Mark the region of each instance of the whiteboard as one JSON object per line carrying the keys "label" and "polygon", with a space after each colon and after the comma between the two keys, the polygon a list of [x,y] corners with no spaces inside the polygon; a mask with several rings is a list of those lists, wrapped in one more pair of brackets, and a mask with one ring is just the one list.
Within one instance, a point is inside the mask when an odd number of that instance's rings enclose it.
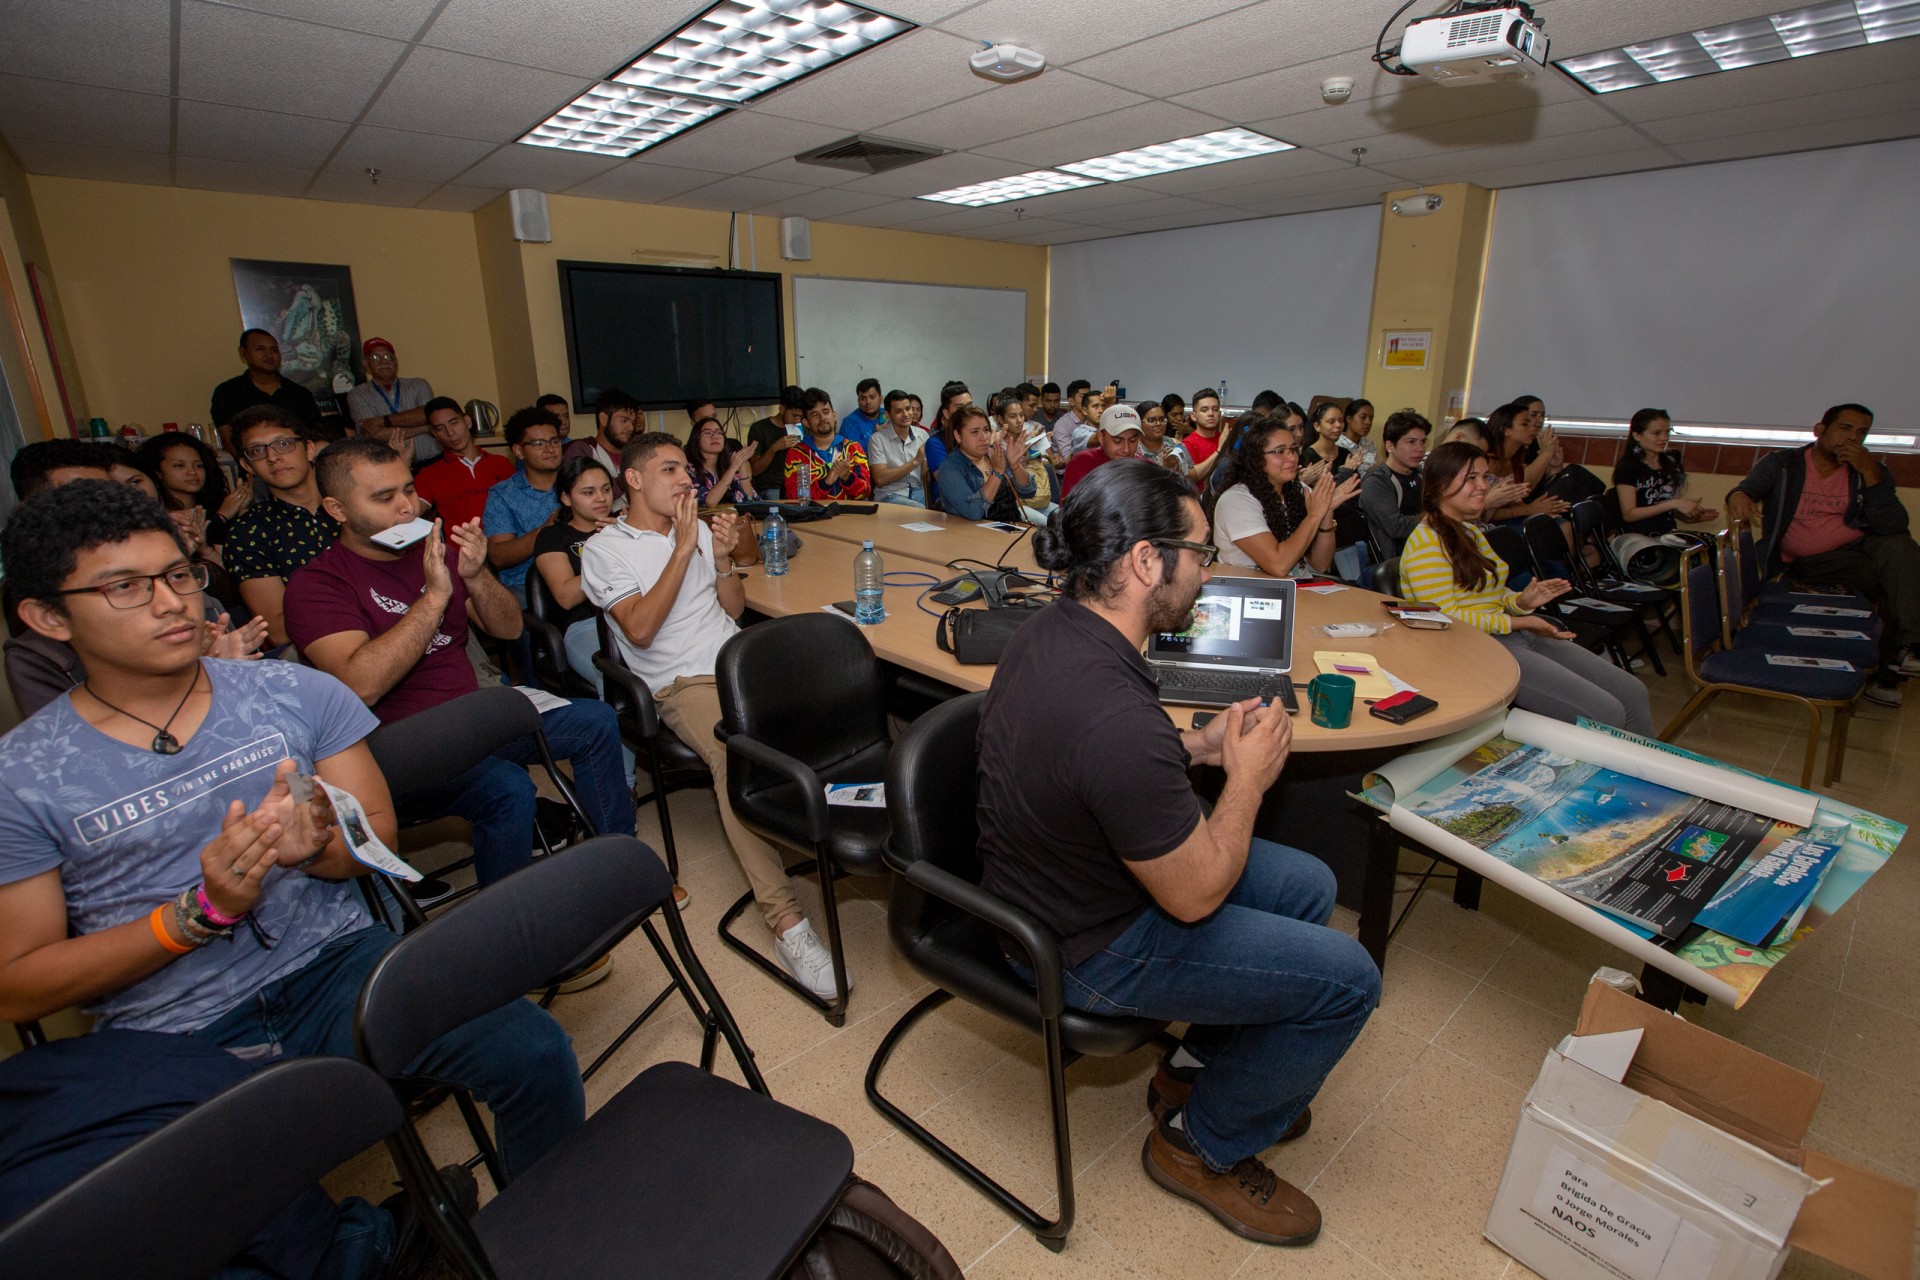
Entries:
{"label": "whiteboard", "polygon": [[956,378],[968,385],[976,402],[984,404],[990,394],[1025,379],[1027,296],[1025,290],[933,285],[806,276],[793,278],[797,384],[827,390],[840,417],[855,409],[855,387],[867,376],[880,380],[883,392],[900,389],[921,397],[929,420],[937,410],[941,385]]}

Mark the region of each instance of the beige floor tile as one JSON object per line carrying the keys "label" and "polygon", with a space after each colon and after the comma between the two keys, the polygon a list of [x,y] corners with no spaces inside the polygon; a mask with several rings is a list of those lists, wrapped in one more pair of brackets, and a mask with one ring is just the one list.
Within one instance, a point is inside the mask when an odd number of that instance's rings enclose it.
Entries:
{"label": "beige floor tile", "polygon": [[1920,957],[1907,949],[1867,943],[1856,939],[1849,948],[1839,986],[1844,993],[1868,1002],[1903,1011],[1911,1011],[1915,1006],[1915,993],[1920,991]]}
{"label": "beige floor tile", "polygon": [[897,1047],[889,1066],[911,1067],[943,1096],[962,1088],[1008,1054],[1037,1041],[1036,1031],[1019,1028],[966,1001],[950,1000],[925,1015],[906,1035]]}
{"label": "beige floor tile", "polygon": [[1451,903],[1447,890],[1428,890],[1395,936],[1396,943],[1476,977],[1485,976],[1517,935],[1518,929],[1483,912],[1468,911]]}
{"label": "beige floor tile", "polygon": [[1469,998],[1444,1029],[1435,1038],[1433,1043],[1524,1090],[1537,1075],[1546,1052],[1573,1028],[1573,1017],[1551,1012],[1483,984]]}
{"label": "beige floor tile", "polygon": [[1851,903],[1836,915],[1821,924],[1812,935],[1796,945],[1790,955],[1787,971],[1804,981],[1828,988],[1842,988],[1850,954],[1857,911]]}
{"label": "beige floor tile", "polygon": [[1538,917],[1513,943],[1486,975],[1486,984],[1571,1021],[1576,1017],[1595,968],[1606,966],[1638,968],[1617,949],[1558,918],[1536,908]]}
{"label": "beige floor tile", "polygon": [[1390,946],[1383,974],[1382,998],[1373,1020],[1389,1022],[1421,1038],[1430,1040],[1448,1020],[1477,984],[1477,978],[1396,943]]}
{"label": "beige floor tile", "polygon": [[1090,1228],[1082,1226],[1071,1233],[1061,1254],[1051,1253],[1027,1232],[1016,1232],[999,1243],[967,1271],[971,1280],[1131,1280],[1139,1275],[1116,1249]]}
{"label": "beige floor tile", "polygon": [[1211,1280],[1232,1275],[1258,1247],[1232,1234],[1201,1209],[1150,1182],[1141,1165],[1141,1151],[1148,1132],[1148,1121],[1143,1116],[1139,1124],[1122,1137],[1078,1181],[1082,1221],[1096,1230],[1123,1255],[1135,1269],[1154,1280]]}
{"label": "beige floor tile", "polygon": [[1747,1043],[1759,1036],[1780,1036],[1824,1050],[1835,1011],[1836,993],[1831,989],[1800,979],[1785,968],[1769,974],[1745,1005],[1737,1011],[1717,1002],[1692,1007],[1700,1024],[1728,1038]]}
{"label": "beige floor tile", "polygon": [[1920,1057],[1920,1023],[1912,1015],[1914,989],[1910,988],[1904,1012],[1842,993],[1835,996],[1835,1012],[1826,1048],[1830,1057],[1877,1071],[1908,1070]]}
{"label": "beige floor tile", "polygon": [[[867,1067],[881,1039],[914,999],[908,996],[875,1016],[855,1024],[765,1074],[768,1085],[776,1099],[832,1123],[845,1132],[857,1152],[863,1151],[898,1132],[865,1096],[863,1084]],[[941,1095],[914,1070],[907,1068],[888,1071],[883,1078],[882,1093],[909,1115],[919,1115],[937,1104]]]}
{"label": "beige floor tile", "polygon": [[1454,1175],[1481,1184],[1489,1192],[1497,1188],[1526,1089],[1489,1074],[1462,1058],[1432,1045],[1416,1061],[1375,1113],[1375,1121],[1431,1152],[1445,1152]]}
{"label": "beige floor tile", "polygon": [[1920,1181],[1920,1088],[1914,1085],[1910,1061],[1888,1064],[1892,1071],[1883,1075],[1829,1055],[1823,1062],[1819,1073],[1826,1086],[1811,1131],[1885,1165],[1909,1182]]}
{"label": "beige floor tile", "polygon": [[1321,1234],[1311,1245],[1299,1248],[1259,1247],[1233,1275],[1232,1280],[1385,1280],[1386,1274],[1324,1226]]}
{"label": "beige floor tile", "polygon": [[1479,1236],[1492,1200],[1492,1190],[1454,1177],[1451,1152],[1430,1150],[1392,1130],[1377,1118],[1366,1124],[1309,1190],[1321,1208],[1328,1228],[1369,1261],[1391,1275],[1436,1280],[1496,1280],[1505,1270],[1510,1259]]}
{"label": "beige floor tile", "polygon": [[[964,1269],[1014,1232],[1026,1233],[1009,1215],[956,1177],[953,1173],[904,1134],[896,1134],[857,1156],[855,1172],[884,1191],[892,1200],[936,1235]],[[1021,1176],[1010,1156],[1002,1154],[992,1167],[1011,1171],[998,1180],[1044,1213],[1052,1210],[1051,1190],[1029,1183]],[[977,1150],[990,1142],[976,1135],[968,1144]]]}

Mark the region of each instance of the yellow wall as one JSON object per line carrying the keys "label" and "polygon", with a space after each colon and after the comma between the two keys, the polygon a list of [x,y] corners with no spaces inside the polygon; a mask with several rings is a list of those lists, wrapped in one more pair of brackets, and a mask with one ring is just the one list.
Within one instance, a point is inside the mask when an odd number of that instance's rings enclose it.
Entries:
{"label": "yellow wall", "polygon": [[437,390],[461,398],[497,399],[496,369],[471,215],[33,176],[31,190],[52,259],[77,360],[85,376],[91,410],[115,428],[131,421],[157,432],[162,422],[206,421],[211,388],[242,370],[235,344],[242,327],[229,261],[236,257],[349,265],[362,334],[387,336],[398,348],[403,374],[428,378]]}
{"label": "yellow wall", "polygon": [[[1413,407],[1438,424],[1444,421],[1450,391],[1466,390],[1492,211],[1492,192],[1465,184],[1450,184],[1430,189],[1443,197],[1442,208],[1423,217],[1405,218],[1394,215],[1388,207],[1393,199],[1416,194],[1412,191],[1390,193],[1381,203],[1381,226],[1363,395],[1375,404],[1377,425],[1398,408]],[[1385,333],[1390,330],[1429,330],[1432,336],[1426,369],[1381,368]]]}

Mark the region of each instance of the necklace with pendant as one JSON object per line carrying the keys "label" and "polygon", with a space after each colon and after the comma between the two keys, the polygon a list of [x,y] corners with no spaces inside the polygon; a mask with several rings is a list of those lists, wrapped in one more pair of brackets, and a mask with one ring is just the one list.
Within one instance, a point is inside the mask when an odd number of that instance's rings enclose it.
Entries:
{"label": "necklace with pendant", "polygon": [[188,689],[163,725],[156,725],[103,699],[84,682],[82,686],[93,699],[117,714],[156,730],[156,734],[149,747],[156,754],[170,756],[181,752],[181,744],[169,731],[172,724],[198,685],[201,670],[196,663],[195,676]]}

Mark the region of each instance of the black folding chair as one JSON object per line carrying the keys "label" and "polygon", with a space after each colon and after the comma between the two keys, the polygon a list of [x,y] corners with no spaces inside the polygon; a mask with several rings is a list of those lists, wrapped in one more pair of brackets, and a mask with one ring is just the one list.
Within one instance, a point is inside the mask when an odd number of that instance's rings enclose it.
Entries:
{"label": "black folding chair", "polygon": [[141,1277],[145,1280],[205,1280],[241,1254],[253,1236],[334,1168],[393,1132],[401,1124],[401,1108],[387,1083],[359,1063],[341,1057],[312,1057],[271,1064],[131,1145],[0,1230],[0,1252],[12,1280],[73,1280],[78,1277]]}
{"label": "black folding chair", "polygon": [[1522,528],[1535,564],[1558,562],[1568,564],[1573,591],[1551,607],[1564,618],[1586,626],[1599,636],[1613,661],[1624,669],[1631,669],[1631,660],[1622,643],[1622,636],[1631,635],[1639,642],[1640,654],[1650,660],[1660,675],[1666,674],[1637,609],[1586,592],[1587,580],[1579,554],[1568,556],[1559,521],[1551,515],[1539,514],[1527,518]]}
{"label": "black folding chair", "polygon": [[[976,742],[984,693],[949,700],[913,723],[894,749],[885,778],[892,831],[884,855],[895,876],[888,915],[892,941],[911,966],[937,989],[908,1010],[882,1040],[868,1068],[865,1087],[869,1099],[888,1119],[1059,1253],[1073,1224],[1075,1208],[1065,1069],[1082,1056],[1124,1056],[1164,1036],[1165,1022],[1088,1013],[1065,1006],[1062,961],[1054,934],[1025,912],[981,889],[978,848]],[[923,1017],[956,995],[1023,1029],[1039,1031],[1045,1052],[1058,1210],[1049,1220],[959,1153],[881,1093],[878,1079],[902,1037]],[[1017,941],[1036,977],[1030,984],[1013,971],[1002,952],[1002,936]]]}
{"label": "black folding chair", "polygon": [[623,739],[634,752],[637,765],[647,771],[649,790],[640,795],[636,778],[634,804],[653,803],[661,829],[664,856],[676,883],[679,877],[677,850],[667,797],[678,790],[710,788],[713,780],[703,758],[661,721],[649,685],[627,666],[610,632],[611,623],[603,612],[595,616],[600,645],[593,662],[603,678],[602,696],[615,710]]}
{"label": "black folding chair", "polygon": [[666,1280],[756,1280],[781,1276],[829,1214],[852,1168],[852,1146],[836,1128],[772,1101],[750,1051],[699,961],[671,901],[671,879],[654,851],[631,837],[601,837],[534,864],[401,940],[378,964],[362,989],[355,1027],[357,1052],[377,1072],[406,1086],[405,1070],[434,1039],[614,945],[635,927],[653,934],[653,914],[664,919],[680,966],[675,981],[705,1026],[702,1066],[710,1065],[716,1033],[725,1037],[749,1089],[685,1063],[659,1063],[640,1073],[543,1158],[502,1188],[470,1221],[461,1219],[412,1122],[404,1123],[388,1143],[430,1230],[468,1278],[617,1276]]}
{"label": "black folding chair", "polygon": [[[1575,540],[1573,563],[1575,581],[1584,594],[1631,608],[1651,619],[1666,637],[1675,654],[1681,653],[1681,641],[1671,622],[1679,613],[1677,590],[1632,579],[1618,559],[1609,537],[1610,521],[1608,504],[1595,498],[1574,504],[1569,512]],[[1648,653],[1660,674],[1665,675],[1664,668],[1649,648]],[[1617,496],[1609,492],[1613,510],[1617,511]]]}

